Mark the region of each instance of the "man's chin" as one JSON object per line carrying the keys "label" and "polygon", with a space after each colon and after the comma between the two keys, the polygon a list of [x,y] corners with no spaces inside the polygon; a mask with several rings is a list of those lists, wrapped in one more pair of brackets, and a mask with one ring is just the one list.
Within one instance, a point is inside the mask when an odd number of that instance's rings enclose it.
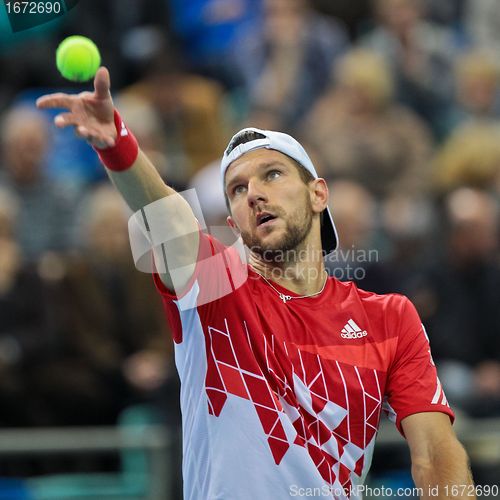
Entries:
{"label": "man's chin", "polygon": [[287,249],[284,248],[286,244],[286,236],[273,235],[272,239],[269,237],[259,238],[255,237],[249,241],[244,241],[247,247],[254,253],[268,260],[273,260],[280,257],[282,259],[282,255]]}

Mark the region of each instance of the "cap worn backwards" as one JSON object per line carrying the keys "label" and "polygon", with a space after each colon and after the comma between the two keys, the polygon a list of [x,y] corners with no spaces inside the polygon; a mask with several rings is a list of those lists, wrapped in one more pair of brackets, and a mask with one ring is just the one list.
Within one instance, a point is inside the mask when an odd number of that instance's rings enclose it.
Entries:
{"label": "cap worn backwards", "polygon": [[[254,128],[246,128],[241,130],[233,136],[226,149],[222,158],[220,171],[223,190],[225,189],[225,174],[229,165],[244,154],[254,150],[264,148],[278,151],[293,159],[309,172],[315,178],[319,177],[310,158],[305,150],[299,142],[289,135],[281,132],[271,131]],[[335,225],[329,208],[326,207],[321,229],[322,246],[325,254],[329,254],[338,247],[338,237]],[[233,148],[231,147],[240,137],[249,132],[254,132],[262,137],[238,145]]]}

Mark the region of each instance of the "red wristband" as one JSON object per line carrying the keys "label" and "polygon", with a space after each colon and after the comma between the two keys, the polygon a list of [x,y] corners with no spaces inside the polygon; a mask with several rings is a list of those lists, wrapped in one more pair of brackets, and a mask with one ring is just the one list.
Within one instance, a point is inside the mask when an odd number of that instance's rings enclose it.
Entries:
{"label": "red wristband", "polygon": [[117,110],[114,110],[114,120],[117,132],[117,136],[115,145],[109,148],[101,149],[94,147],[98,155],[100,160],[107,169],[114,171],[125,171],[133,165],[137,158],[139,150],[138,144],[136,139],[130,130],[126,126],[122,120]]}

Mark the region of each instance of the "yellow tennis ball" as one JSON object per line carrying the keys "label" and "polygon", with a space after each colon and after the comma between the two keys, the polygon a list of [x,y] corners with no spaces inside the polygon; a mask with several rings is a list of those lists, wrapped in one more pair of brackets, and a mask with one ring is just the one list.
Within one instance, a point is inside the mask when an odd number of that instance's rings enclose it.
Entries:
{"label": "yellow tennis ball", "polygon": [[70,36],[63,40],[58,47],[56,53],[56,61],[57,67],[61,74],[67,79],[72,81],[81,82],[87,81],[95,75],[101,63],[101,57],[98,49],[94,42],[88,38],[81,36]]}

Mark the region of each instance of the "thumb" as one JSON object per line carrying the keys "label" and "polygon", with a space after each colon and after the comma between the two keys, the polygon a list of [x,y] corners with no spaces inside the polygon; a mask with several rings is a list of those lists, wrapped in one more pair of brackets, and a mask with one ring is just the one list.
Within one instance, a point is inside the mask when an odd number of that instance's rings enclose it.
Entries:
{"label": "thumb", "polygon": [[97,72],[94,81],[95,94],[97,99],[106,99],[111,98],[110,87],[110,77],[109,72],[106,67],[100,67]]}

